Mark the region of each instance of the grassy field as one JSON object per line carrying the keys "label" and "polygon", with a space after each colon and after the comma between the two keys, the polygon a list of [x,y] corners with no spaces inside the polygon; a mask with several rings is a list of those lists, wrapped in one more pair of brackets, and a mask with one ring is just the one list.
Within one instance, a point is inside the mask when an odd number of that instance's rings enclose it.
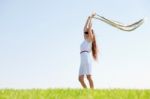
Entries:
{"label": "grassy field", "polygon": [[126,89],[97,89],[93,90],[87,89],[82,90],[84,89],[0,89],[0,99],[150,99],[150,90],[144,90]]}

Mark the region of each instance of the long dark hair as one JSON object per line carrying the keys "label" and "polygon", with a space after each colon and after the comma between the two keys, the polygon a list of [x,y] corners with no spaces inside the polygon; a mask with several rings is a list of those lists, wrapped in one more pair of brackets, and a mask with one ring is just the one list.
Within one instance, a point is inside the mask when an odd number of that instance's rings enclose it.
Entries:
{"label": "long dark hair", "polygon": [[93,28],[92,30],[93,37],[92,46],[92,53],[94,60],[98,61],[97,60],[98,58],[98,47],[97,46],[95,34]]}

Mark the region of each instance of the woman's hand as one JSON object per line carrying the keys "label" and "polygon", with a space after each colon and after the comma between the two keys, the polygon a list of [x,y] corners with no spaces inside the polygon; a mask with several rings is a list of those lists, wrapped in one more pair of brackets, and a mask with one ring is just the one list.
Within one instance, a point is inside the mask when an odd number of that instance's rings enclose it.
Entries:
{"label": "woman's hand", "polygon": [[92,19],[96,14],[96,12],[93,12],[91,15]]}

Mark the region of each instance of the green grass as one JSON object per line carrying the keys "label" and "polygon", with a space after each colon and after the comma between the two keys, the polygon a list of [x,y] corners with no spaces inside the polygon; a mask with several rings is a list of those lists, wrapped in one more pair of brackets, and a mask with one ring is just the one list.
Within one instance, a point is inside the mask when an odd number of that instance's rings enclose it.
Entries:
{"label": "green grass", "polygon": [[81,89],[0,89],[0,99],[150,99],[150,90],[145,90],[127,89],[94,89],[96,90],[84,89],[85,90]]}

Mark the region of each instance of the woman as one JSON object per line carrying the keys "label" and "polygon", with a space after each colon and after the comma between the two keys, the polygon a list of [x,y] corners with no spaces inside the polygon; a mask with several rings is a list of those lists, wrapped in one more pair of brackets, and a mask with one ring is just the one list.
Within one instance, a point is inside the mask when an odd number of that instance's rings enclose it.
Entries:
{"label": "woman", "polygon": [[92,50],[92,55],[95,61],[96,59],[97,61],[97,50],[98,52],[96,42],[95,35],[92,28],[92,21],[91,23],[93,16],[94,18],[95,14],[91,14],[93,15],[89,16],[84,27],[84,40],[80,47],[81,53],[80,51],[81,58],[81,62],[79,72],[79,80],[83,88],[87,88],[87,87],[84,81],[84,75],[86,75],[88,81],[91,89],[95,88],[94,87],[93,81],[92,78],[92,73],[91,75],[92,69],[92,65],[90,53]]}

